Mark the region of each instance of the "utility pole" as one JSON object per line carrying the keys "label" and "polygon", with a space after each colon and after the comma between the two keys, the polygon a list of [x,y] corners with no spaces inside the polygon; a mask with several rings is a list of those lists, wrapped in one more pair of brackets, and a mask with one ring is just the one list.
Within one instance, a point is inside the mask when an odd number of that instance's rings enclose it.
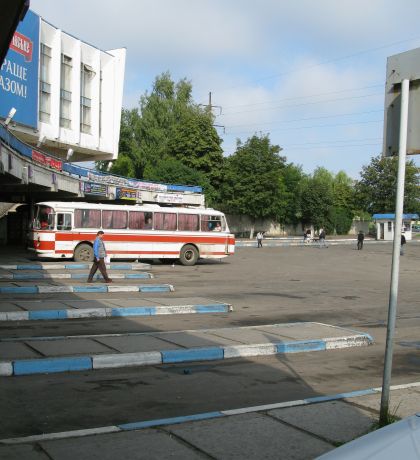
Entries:
{"label": "utility pole", "polygon": [[[207,112],[213,114],[213,108],[219,109],[219,117],[222,113],[222,107],[217,105],[212,105],[212,94],[213,93],[209,92],[209,101],[207,105],[203,104],[199,104],[199,106],[203,106],[206,107]],[[223,132],[225,132],[225,126],[223,125],[213,124],[214,128],[215,127],[223,128]]]}

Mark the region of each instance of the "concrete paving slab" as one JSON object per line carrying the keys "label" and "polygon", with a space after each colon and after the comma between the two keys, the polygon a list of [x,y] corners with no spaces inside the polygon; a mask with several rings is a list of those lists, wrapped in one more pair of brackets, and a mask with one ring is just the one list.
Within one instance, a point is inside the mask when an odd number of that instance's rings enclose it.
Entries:
{"label": "concrete paving slab", "polygon": [[17,445],[15,446],[0,446],[0,460],[51,460],[51,458],[43,452],[35,445]]}
{"label": "concrete paving slab", "polygon": [[40,443],[42,447],[52,459],[67,460],[113,460],[117,459],[142,460],[180,459],[187,460],[194,460],[203,459],[202,455],[167,433],[155,430],[114,433],[106,435],[100,435],[83,438],[77,438],[77,443],[73,440],[59,440]]}
{"label": "concrete paving slab", "polygon": [[257,330],[250,328],[227,328],[225,329],[220,329],[212,333],[217,336],[232,340],[238,344],[255,344],[274,343],[278,343],[284,340],[290,340],[285,337],[283,338],[278,335],[270,334],[267,330],[267,332]]}
{"label": "concrete paving slab", "polygon": [[23,343],[15,342],[2,342],[0,345],[0,360],[22,359],[33,358],[39,358],[40,355]]}
{"label": "concrete paving slab", "polygon": [[205,347],[211,347],[229,345],[237,345],[238,342],[226,337],[222,337],[212,334],[209,332],[198,332],[189,331],[185,332],[164,333],[160,336],[163,338],[182,347],[188,348]]}
{"label": "concrete paving slab", "polygon": [[0,312],[18,311],[22,311],[22,310],[16,303],[12,302],[1,302],[0,305]]}
{"label": "concrete paving slab", "polygon": [[179,349],[180,347],[155,337],[147,335],[140,335],[136,336],[114,337],[96,338],[96,340],[99,342],[109,346],[120,352],[125,353],[152,351],[164,350]]}
{"label": "concrete paving slab", "polygon": [[157,303],[152,300],[148,299],[139,298],[137,299],[116,299],[110,300],[108,301],[109,305],[106,306],[117,307],[134,307],[141,306],[139,307],[146,306],[153,306],[160,305],[160,303]]}
{"label": "concrete paving slab", "polygon": [[76,339],[66,339],[50,341],[26,341],[29,345],[47,357],[69,356],[76,355],[85,355],[95,353],[110,353],[111,349],[93,340],[82,338],[78,338]]}
{"label": "concrete paving slab", "polygon": [[33,301],[22,301],[20,300],[16,302],[23,310],[31,311],[42,310],[64,310],[69,308],[64,302],[47,300]]}
{"label": "concrete paving slab", "polygon": [[311,432],[333,443],[340,443],[347,442],[365,434],[370,430],[375,420],[372,413],[355,407],[341,401],[330,401],[330,402],[280,409],[272,410],[268,412],[269,415],[301,429]]}
{"label": "concrete paving slab", "polygon": [[231,460],[256,459],[277,460],[281,458],[291,460],[310,459],[331,450],[333,446],[313,436],[291,427],[262,414],[253,413],[185,424],[172,426],[166,429],[192,444],[218,460]]}
{"label": "concrete paving slab", "polygon": [[269,326],[256,327],[257,330],[267,332],[273,334],[277,334],[281,336],[287,336],[297,340],[309,338],[313,339],[320,339],[330,337],[340,337],[348,335],[354,335],[355,331],[348,329],[335,327],[330,325],[310,322],[306,323],[301,323],[281,324]]}
{"label": "concrete paving slab", "polygon": [[114,307],[114,306],[110,300],[100,299],[93,299],[91,300],[63,300],[62,303],[66,305],[68,309],[69,308],[79,309],[92,308],[99,308]]}
{"label": "concrete paving slab", "polygon": [[[404,418],[420,412],[420,389],[405,389],[401,390],[393,390],[390,394],[390,400],[389,405],[391,414],[400,418]],[[362,396],[355,398],[351,398],[346,401],[348,401],[378,412],[379,414],[381,395],[379,392],[378,394]]]}

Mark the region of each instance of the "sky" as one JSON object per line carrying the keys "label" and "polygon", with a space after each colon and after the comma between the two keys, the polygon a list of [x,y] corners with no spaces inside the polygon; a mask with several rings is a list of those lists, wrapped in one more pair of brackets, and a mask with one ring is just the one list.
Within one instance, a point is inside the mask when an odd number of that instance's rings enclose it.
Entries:
{"label": "sky", "polygon": [[[168,70],[174,82],[184,78],[192,82],[194,102],[208,105],[210,91],[215,119],[225,157],[235,152],[238,138],[242,143],[255,134],[268,135],[272,144],[280,146],[287,161],[301,166],[305,172],[312,173],[316,167],[323,167],[334,173],[343,171],[356,180],[363,166],[382,151],[385,82],[387,57],[401,52],[420,47],[420,30],[418,26],[420,7],[418,0],[402,0],[398,2],[386,0],[250,0],[121,0],[117,1],[83,0],[31,0],[31,9],[57,27],[103,50],[125,47],[127,51],[123,105],[124,109],[137,107],[140,96],[151,91],[155,78]],[[420,165],[419,156],[412,158]]]}

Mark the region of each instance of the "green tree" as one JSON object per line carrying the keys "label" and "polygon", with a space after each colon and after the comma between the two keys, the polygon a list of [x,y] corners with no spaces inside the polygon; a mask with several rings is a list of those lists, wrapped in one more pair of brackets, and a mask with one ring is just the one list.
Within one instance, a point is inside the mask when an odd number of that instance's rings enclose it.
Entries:
{"label": "green tree", "polygon": [[[213,117],[211,113],[195,104],[192,98],[192,84],[184,78],[175,84],[168,72],[162,74],[156,78],[151,92],[141,96],[138,109],[122,111],[119,157],[112,167],[111,172],[152,180],[171,182],[175,176],[181,179],[184,184],[205,185],[210,201],[215,202],[220,185],[221,171],[223,166],[222,141],[213,125]],[[186,174],[186,170],[173,161],[181,162],[184,166],[189,168],[190,174]],[[168,167],[169,163],[176,168],[173,173]],[[194,182],[198,177],[200,184]]]}
{"label": "green tree", "polygon": [[305,176],[302,170],[301,166],[294,165],[293,162],[285,165],[281,172],[280,183],[280,203],[281,213],[280,220],[287,224],[296,225],[302,221],[301,182]]}
{"label": "green tree", "polygon": [[333,205],[329,213],[329,227],[332,228],[334,233],[341,234],[347,234],[351,227],[355,213],[354,212],[354,182],[345,172],[341,171],[333,177]]}
{"label": "green tree", "polygon": [[[221,205],[226,212],[247,215],[254,219],[270,217],[277,218],[281,213],[281,197],[280,190],[281,172],[284,167],[285,159],[278,155],[281,150],[279,146],[271,144],[268,136],[260,136],[254,135],[243,144],[238,139],[236,152],[226,159],[226,163],[221,191],[222,200]],[[254,232],[251,228],[251,237]]]}
{"label": "green tree", "polygon": [[[356,198],[358,207],[363,210],[371,214],[378,213],[395,212],[395,205],[396,187],[398,167],[398,157],[386,157],[378,156],[372,158],[370,164],[363,167],[360,174],[361,178],[356,184]],[[404,199],[404,212],[419,212],[419,207],[420,192],[419,183],[419,168],[415,166],[413,161],[409,160],[406,164]]]}
{"label": "green tree", "polygon": [[333,190],[333,175],[324,168],[317,168],[311,176],[304,177],[301,183],[301,196],[302,222],[305,224],[312,224],[317,228],[324,227],[329,234],[334,230],[330,225],[329,212],[334,203]]}

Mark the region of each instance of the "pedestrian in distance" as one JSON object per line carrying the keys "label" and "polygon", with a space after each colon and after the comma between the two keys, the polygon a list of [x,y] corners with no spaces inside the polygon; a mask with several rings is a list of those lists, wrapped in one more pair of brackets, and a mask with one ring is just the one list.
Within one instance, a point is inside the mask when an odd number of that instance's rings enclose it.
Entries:
{"label": "pedestrian in distance", "polygon": [[357,248],[358,250],[362,250],[363,249],[364,237],[365,237],[363,232],[364,231],[360,230],[357,237]]}
{"label": "pedestrian in distance", "polygon": [[261,231],[257,233],[257,238],[256,236],[257,242],[257,248],[263,247],[262,242],[264,236],[264,232],[261,232]]}
{"label": "pedestrian in distance", "polygon": [[112,279],[108,276],[105,263],[106,254],[107,256],[105,245],[103,241],[104,232],[102,230],[97,232],[97,235],[93,245],[94,255],[94,259],[88,278],[87,282],[91,283],[95,274],[98,269],[102,275],[105,283],[111,283]]}
{"label": "pedestrian in distance", "polygon": [[404,234],[401,234],[401,239],[400,254],[401,256],[404,255],[404,246],[406,243],[406,239]]}
{"label": "pedestrian in distance", "polygon": [[319,246],[320,248],[325,247],[327,247],[325,240],[326,236],[325,230],[322,227],[319,231]]}

